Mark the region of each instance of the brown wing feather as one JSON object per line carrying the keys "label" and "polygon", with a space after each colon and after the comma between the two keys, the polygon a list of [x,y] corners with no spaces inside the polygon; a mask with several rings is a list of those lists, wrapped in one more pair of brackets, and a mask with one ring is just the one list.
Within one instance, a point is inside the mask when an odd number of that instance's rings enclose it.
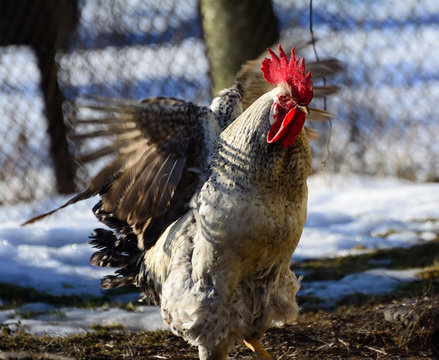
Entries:
{"label": "brown wing feather", "polygon": [[[179,179],[183,170],[186,159],[184,158],[175,158],[170,156],[163,162],[153,178],[147,186],[145,191],[140,198],[139,204],[134,214],[134,222],[140,222],[143,218],[155,217],[159,217],[163,215],[173,195],[178,183],[175,178]],[[160,189],[160,191],[154,191],[154,189]]]}
{"label": "brown wing feather", "polygon": [[[65,110],[67,119],[75,130],[70,138],[74,141],[82,143],[93,142],[99,138],[114,140],[92,150],[80,151],[76,158],[79,163],[88,163],[115,153],[115,158],[98,173],[91,181],[88,189],[70,200],[60,208],[97,194],[102,194],[102,211],[117,217],[117,219],[140,229],[153,218],[157,218],[166,212],[185,170],[188,151],[196,151],[197,155],[191,155],[187,167],[196,167],[203,168],[207,155],[205,147],[202,125],[199,114],[206,114],[206,109],[201,110],[195,105],[178,99],[158,97],[138,102],[127,100],[97,98],[80,100],[76,103],[65,103]],[[30,223],[41,219],[59,209],[27,221]],[[186,186],[189,192],[194,191],[192,187]]]}
{"label": "brown wing feather", "polygon": [[154,172],[157,165],[161,161],[161,156],[158,156],[152,149],[147,148],[135,163],[122,174],[120,178],[116,180],[108,193],[103,200],[104,207],[108,212],[117,207],[116,215],[123,219],[128,219],[129,215],[137,205],[142,192],[146,191],[145,184],[148,174]]}
{"label": "brown wing feather", "polygon": [[[105,211],[118,213],[120,209],[119,205],[122,199],[130,195],[130,191],[136,181],[140,181],[144,182],[144,180],[140,178],[140,174],[142,174],[145,168],[149,168],[152,172],[155,169],[156,165],[160,160],[160,156],[157,156],[153,149],[149,148],[141,149],[135,154],[128,158],[123,166],[120,176],[113,180],[110,188],[103,198],[103,207]],[[133,194],[131,196],[137,196],[140,194]],[[118,216],[122,216],[119,213]]]}
{"label": "brown wing feather", "polygon": [[315,130],[311,128],[307,127],[304,127],[305,132],[306,136],[309,141],[315,141],[319,139],[320,137],[319,133]]}
{"label": "brown wing feather", "polygon": [[[114,152],[118,154],[117,158],[100,172],[91,182],[90,188],[100,193],[110,183],[110,188],[103,197],[103,210],[114,213],[123,221],[144,222],[148,219],[141,219],[137,214],[153,217],[159,216],[165,212],[174,191],[182,175],[182,167],[178,166],[171,172],[166,160],[173,153],[173,159],[180,164],[185,163],[187,146],[196,133],[200,135],[200,123],[197,118],[197,106],[183,101],[170,98],[153,98],[140,103],[110,99],[98,99],[73,105],[75,109],[71,113],[75,115],[71,122],[78,125],[96,125],[98,129],[73,135],[73,139],[82,140],[93,139],[97,137],[116,136],[116,140],[113,144],[84,155],[79,155],[79,159],[85,162],[93,161],[104,155]],[[164,174],[160,169],[166,169],[168,176],[167,181],[157,181],[157,176]],[[88,118],[84,119],[79,116],[84,109]],[[144,205],[151,208],[140,210]],[[94,113],[94,117],[90,117],[90,112]]]}
{"label": "brown wing feather", "polygon": [[324,121],[329,120],[332,116],[331,114],[324,110],[312,107],[310,107],[309,110],[309,114],[307,118],[307,120],[316,121]]}
{"label": "brown wing feather", "polygon": [[161,193],[156,201],[157,208],[164,208],[168,205],[172,198],[174,194],[176,187],[177,182],[174,178],[180,178],[183,171],[185,165],[186,159],[180,158],[173,159],[169,160],[173,162],[169,163],[168,161],[166,171],[162,177],[161,181],[165,183],[161,187],[165,190],[161,192]]}
{"label": "brown wing feather", "polygon": [[92,191],[88,189],[78,194],[59,207],[55,209],[32,218],[23,223],[21,226],[25,226],[36,222],[41,220],[46,217],[51,215],[59,210],[60,210],[75,203],[89,198],[97,194]]}

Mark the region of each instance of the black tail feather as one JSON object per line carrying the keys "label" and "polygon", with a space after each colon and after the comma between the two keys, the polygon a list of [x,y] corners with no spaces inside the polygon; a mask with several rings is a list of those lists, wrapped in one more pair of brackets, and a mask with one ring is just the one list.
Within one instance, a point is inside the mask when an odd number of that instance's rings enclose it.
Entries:
{"label": "black tail feather", "polygon": [[116,218],[114,214],[104,211],[102,207],[102,200],[93,207],[93,211],[98,220],[108,226],[111,230],[99,228],[94,230],[89,237],[90,239],[89,243],[98,250],[90,257],[90,263],[95,266],[102,267],[111,267],[118,268],[115,273],[116,275],[107,276],[101,280],[101,288],[108,289],[134,284],[138,269],[139,259],[143,253],[138,246],[138,240],[132,229],[126,222]]}
{"label": "black tail feather", "polygon": [[102,289],[110,289],[120,287],[127,285],[130,285],[134,283],[134,277],[125,277],[112,275],[108,275],[102,279],[100,285]]}

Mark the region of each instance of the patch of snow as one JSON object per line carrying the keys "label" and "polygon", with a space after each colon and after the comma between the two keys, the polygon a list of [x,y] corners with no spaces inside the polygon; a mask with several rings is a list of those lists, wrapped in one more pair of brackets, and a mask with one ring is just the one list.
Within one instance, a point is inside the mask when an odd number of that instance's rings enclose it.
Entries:
{"label": "patch of snow", "polygon": [[327,302],[333,302],[345,297],[356,293],[365,294],[382,294],[390,292],[398,285],[403,282],[420,280],[418,273],[421,269],[397,270],[391,270],[382,268],[378,268],[359,273],[350,274],[337,281],[335,280],[327,281],[303,282],[298,295],[315,296]]}
{"label": "patch of snow", "polygon": [[14,318],[15,314],[16,313],[14,309],[10,309],[6,310],[0,310],[0,324],[4,324]]}
{"label": "patch of snow", "polygon": [[[23,204],[17,206],[17,211],[12,207],[4,208],[4,215],[10,214],[12,218],[0,224],[0,267],[1,281],[27,287],[30,287],[56,295],[67,294],[86,294],[99,296],[102,292],[99,287],[99,282],[102,277],[113,273],[113,269],[92,267],[89,263],[89,259],[94,250],[88,243],[88,236],[93,228],[102,227],[94,217],[91,208],[97,199],[92,199],[72,206],[70,210],[57,213],[52,216],[37,223],[23,227],[19,225],[35,213],[28,211],[23,211]],[[44,203],[45,207],[57,207],[65,201],[64,197],[58,197]],[[33,208],[40,209],[35,203]]]}
{"label": "patch of snow", "polygon": [[[394,247],[407,247],[424,240],[425,235],[428,239],[433,239],[439,233],[439,183],[411,183],[404,180],[321,174],[309,178],[309,191],[308,216],[301,240],[293,256],[293,261],[299,261],[306,258],[322,258],[348,254],[360,249],[372,249]],[[435,223],[426,219],[438,219]],[[385,234],[391,230],[390,236]],[[419,234],[425,233],[424,238]]]}
{"label": "patch of snow", "polygon": [[127,329],[134,331],[151,331],[165,328],[160,312],[159,307],[147,306],[140,306],[134,311],[129,311],[118,308],[100,308],[91,310],[65,307],[57,308],[44,304],[38,303],[27,304],[19,308],[4,311],[0,311],[0,322],[12,331],[16,331],[21,328],[28,333],[36,335],[65,336],[84,333],[92,331],[92,327],[96,325],[105,326],[122,326]]}
{"label": "patch of snow", "polygon": [[425,231],[420,234],[419,235],[422,240],[427,241],[431,241],[438,237],[437,233],[430,231]]}

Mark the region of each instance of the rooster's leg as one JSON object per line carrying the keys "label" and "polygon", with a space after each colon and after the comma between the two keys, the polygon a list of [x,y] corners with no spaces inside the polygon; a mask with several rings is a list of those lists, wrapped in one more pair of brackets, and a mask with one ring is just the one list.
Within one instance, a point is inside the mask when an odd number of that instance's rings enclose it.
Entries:
{"label": "rooster's leg", "polygon": [[271,360],[270,356],[262,346],[258,340],[254,338],[252,338],[244,340],[245,345],[252,350],[255,354],[258,360]]}
{"label": "rooster's leg", "polygon": [[202,360],[226,360],[227,358],[229,347],[229,343],[227,342],[220,342],[220,343],[213,347],[208,348],[201,345],[197,348],[199,348],[199,359]]}

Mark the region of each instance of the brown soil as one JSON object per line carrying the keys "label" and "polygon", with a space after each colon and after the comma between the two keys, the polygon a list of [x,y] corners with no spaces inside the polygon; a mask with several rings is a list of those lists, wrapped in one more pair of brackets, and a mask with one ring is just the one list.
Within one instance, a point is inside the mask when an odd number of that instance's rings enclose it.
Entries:
{"label": "brown soil", "polygon": [[[439,359],[439,296],[412,301],[408,300],[370,307],[364,306],[358,308],[348,307],[339,308],[336,312],[307,312],[301,315],[295,324],[267,331],[261,342],[274,359]],[[103,359],[107,360],[120,359],[197,359],[197,348],[188,346],[183,340],[166,331],[132,333],[119,328],[100,328],[86,335],[73,336],[66,338],[35,337],[22,332],[15,334],[8,334],[5,330],[0,336],[0,359],[47,359],[60,360],[66,357],[77,359]],[[231,355],[231,359],[254,359],[252,353],[243,345],[239,345]]]}

